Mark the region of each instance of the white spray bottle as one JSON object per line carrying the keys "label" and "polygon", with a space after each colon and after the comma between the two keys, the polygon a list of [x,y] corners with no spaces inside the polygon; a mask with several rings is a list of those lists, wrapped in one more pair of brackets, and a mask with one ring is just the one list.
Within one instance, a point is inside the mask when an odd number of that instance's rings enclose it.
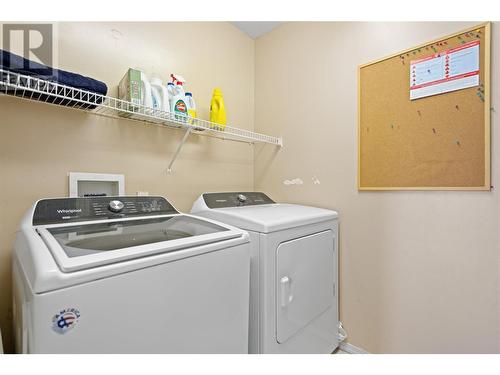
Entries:
{"label": "white spray bottle", "polygon": [[170,102],[170,111],[177,116],[174,117],[178,120],[184,118],[182,117],[187,117],[188,113],[188,109],[185,96],[183,85],[186,81],[183,77],[177,74],[171,74],[172,81],[174,85]]}

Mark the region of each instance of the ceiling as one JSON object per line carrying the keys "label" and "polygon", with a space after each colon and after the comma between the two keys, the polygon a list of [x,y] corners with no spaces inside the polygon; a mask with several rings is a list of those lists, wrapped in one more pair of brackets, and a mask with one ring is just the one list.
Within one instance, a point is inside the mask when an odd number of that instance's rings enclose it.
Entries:
{"label": "ceiling", "polygon": [[269,32],[281,24],[282,22],[257,21],[243,21],[241,22],[230,22],[235,26],[252,38],[255,39]]}

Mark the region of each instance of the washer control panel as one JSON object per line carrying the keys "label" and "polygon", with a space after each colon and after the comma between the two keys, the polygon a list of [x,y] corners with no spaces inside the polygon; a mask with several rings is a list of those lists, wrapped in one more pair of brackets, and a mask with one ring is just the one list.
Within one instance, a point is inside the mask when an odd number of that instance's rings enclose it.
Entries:
{"label": "washer control panel", "polygon": [[43,199],[37,202],[33,216],[33,225],[44,225],[57,223],[72,222],[140,216],[175,214],[179,213],[175,209],[164,197],[152,196],[130,197],[124,196],[122,197],[98,197]]}
{"label": "washer control panel", "polygon": [[268,204],[274,204],[275,202],[265,194],[261,192],[224,192],[222,193],[207,193],[203,194],[203,198],[207,207],[212,209],[213,208],[222,208],[233,207],[250,206]]}

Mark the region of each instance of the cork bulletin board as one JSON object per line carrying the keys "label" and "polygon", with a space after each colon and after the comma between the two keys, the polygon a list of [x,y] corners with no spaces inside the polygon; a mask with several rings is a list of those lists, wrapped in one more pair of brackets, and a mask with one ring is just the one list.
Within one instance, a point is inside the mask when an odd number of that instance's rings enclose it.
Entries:
{"label": "cork bulletin board", "polygon": [[[358,72],[358,190],[490,190],[490,23],[485,23],[367,64],[360,66]],[[475,62],[469,73],[461,75],[456,74],[465,67],[464,58]],[[442,69],[443,76],[436,75],[430,84],[423,80],[432,76],[437,69]],[[422,78],[423,85],[414,81]]]}

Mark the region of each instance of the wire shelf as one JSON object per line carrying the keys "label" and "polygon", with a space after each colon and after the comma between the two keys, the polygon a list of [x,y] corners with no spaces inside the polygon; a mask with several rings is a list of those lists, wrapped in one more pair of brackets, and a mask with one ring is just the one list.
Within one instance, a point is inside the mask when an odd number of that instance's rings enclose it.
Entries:
{"label": "wire shelf", "polygon": [[200,135],[208,135],[223,139],[241,141],[248,143],[265,143],[282,146],[282,138],[275,137],[230,126],[223,127],[216,123],[179,114],[175,114],[132,103],[112,97],[98,94],[30,76],[20,74],[6,70],[0,68],[0,93],[25,99],[63,106],[80,110],[99,115],[113,118],[126,119],[175,128],[180,128]]}

